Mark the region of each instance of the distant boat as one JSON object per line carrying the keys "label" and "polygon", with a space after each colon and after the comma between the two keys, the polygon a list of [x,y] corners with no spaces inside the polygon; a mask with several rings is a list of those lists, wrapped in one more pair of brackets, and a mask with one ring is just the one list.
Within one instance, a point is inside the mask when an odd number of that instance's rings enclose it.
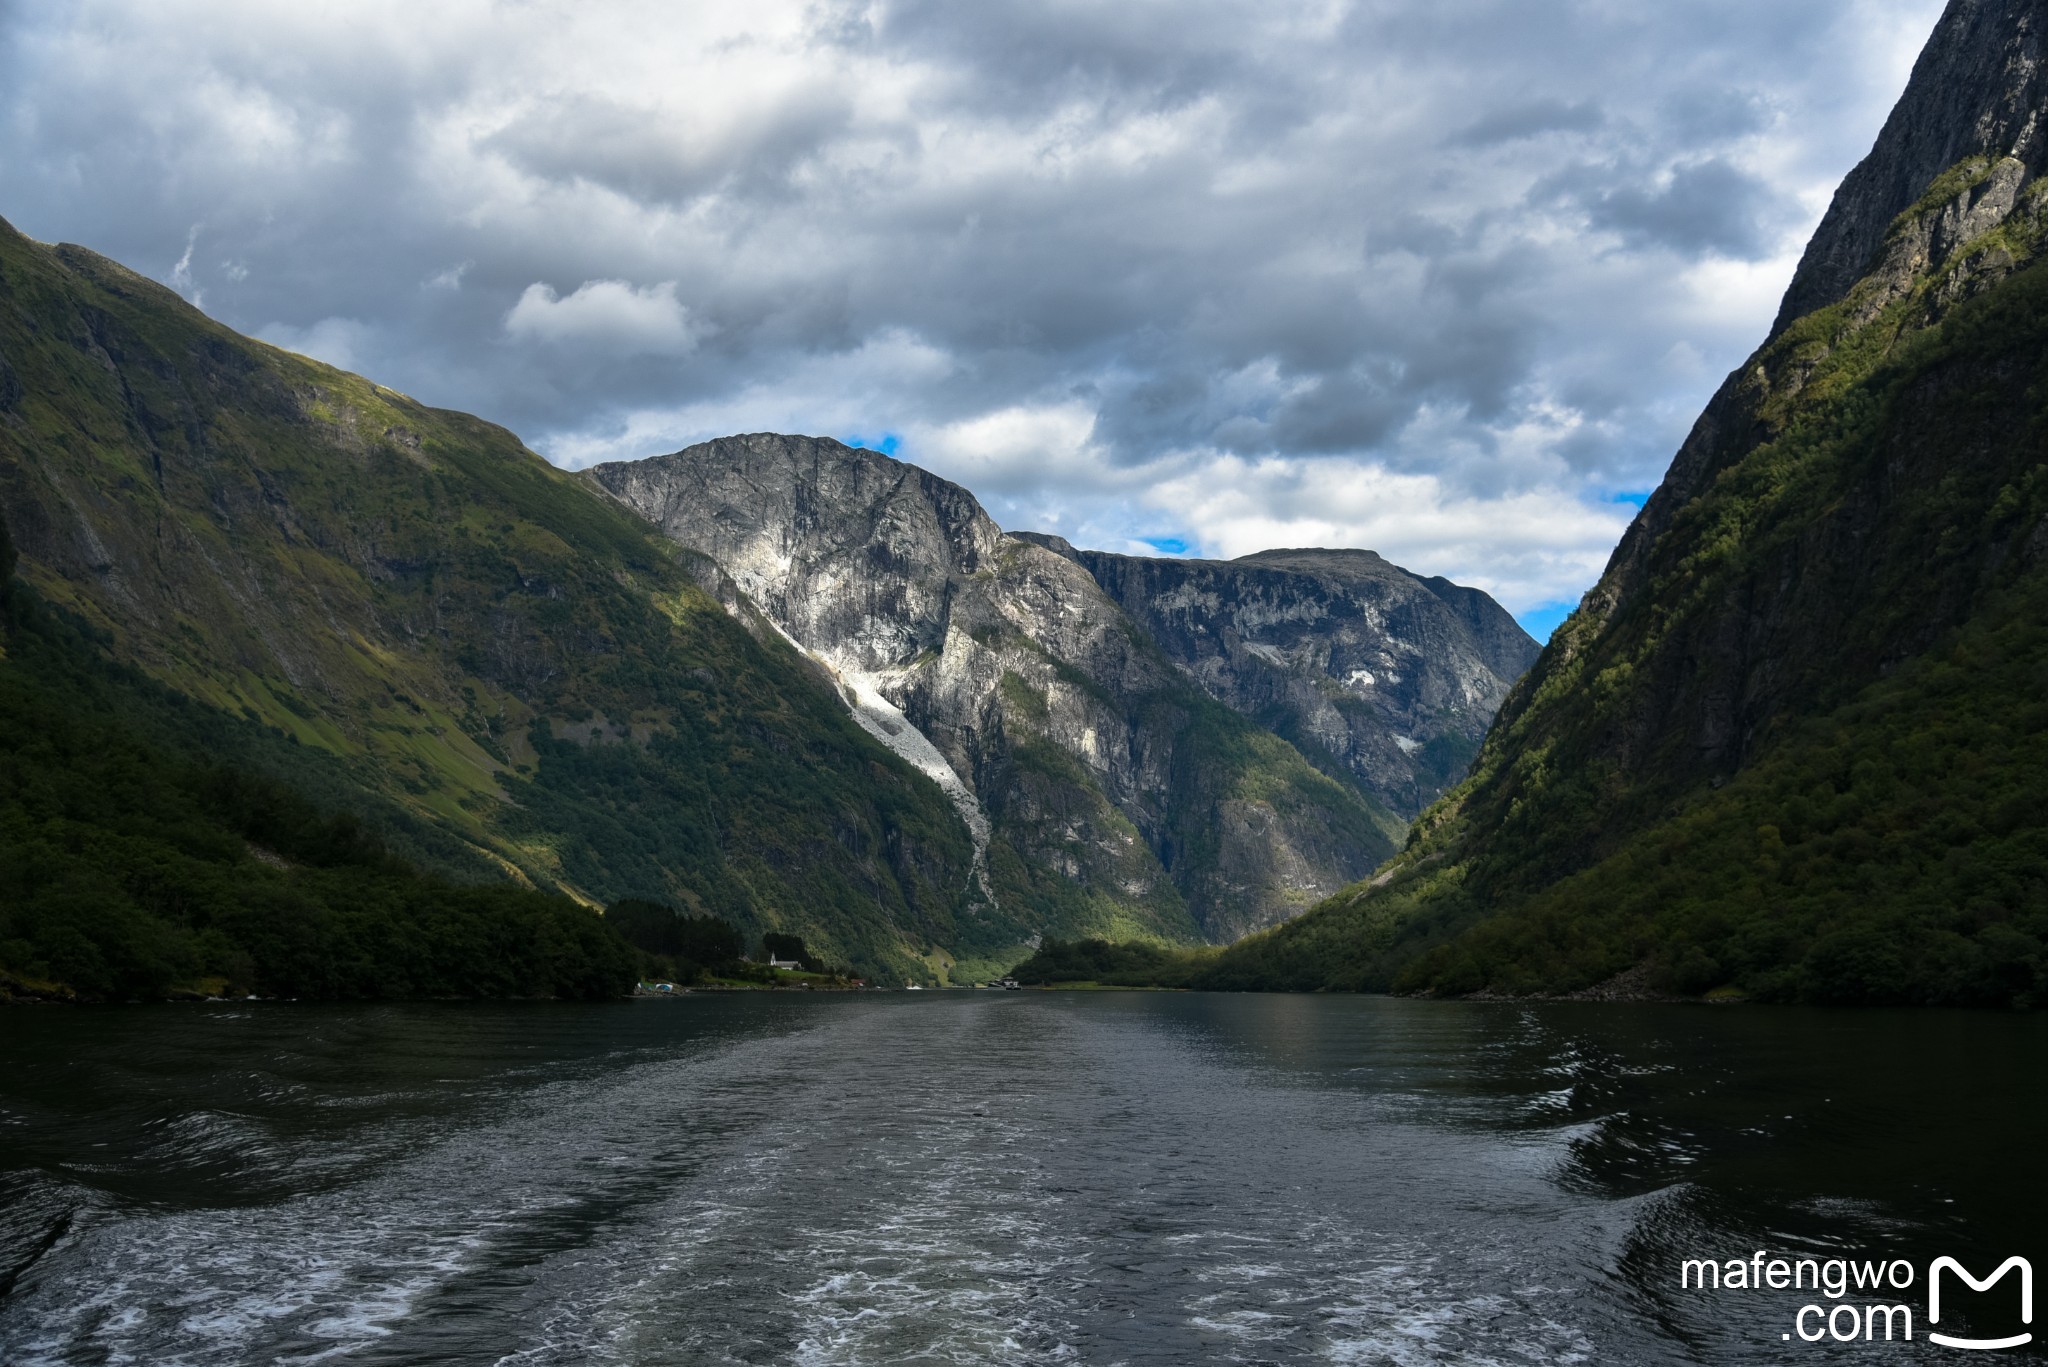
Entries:
{"label": "distant boat", "polygon": [[913,982],[906,986],[906,990],[913,991],[923,990],[922,989],[921,985]]}
{"label": "distant boat", "polygon": [[1015,978],[1006,978],[1001,980],[999,984],[1004,990],[1013,991],[1021,990],[1021,985]]}

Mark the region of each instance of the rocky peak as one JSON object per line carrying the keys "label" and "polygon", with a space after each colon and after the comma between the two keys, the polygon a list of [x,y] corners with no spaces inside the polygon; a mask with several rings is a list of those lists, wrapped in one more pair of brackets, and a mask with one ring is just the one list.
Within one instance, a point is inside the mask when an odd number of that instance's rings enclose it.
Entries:
{"label": "rocky peak", "polygon": [[1951,0],[1915,65],[1907,87],[1868,154],[1843,181],[1799,265],[1771,332],[1774,337],[1798,318],[1843,298],[1872,268],[1896,218],[1918,202],[1940,174],[1971,156],[2015,163],[1992,192],[2005,196],[2005,209],[2022,182],[2039,175],[2048,159],[2048,74],[2044,74],[2044,26],[2048,26],[2048,9],[2036,0]]}
{"label": "rocky peak", "polygon": [[1083,555],[1055,538],[1006,536],[966,490],[908,464],[825,439],[758,434],[715,441],[646,461],[597,466],[588,477],[685,546],[710,557],[777,628],[834,675],[855,719],[946,788],[975,836],[985,874],[989,931],[1134,934],[1227,939],[1281,918],[1374,865],[1388,850],[1399,822],[1358,788],[1320,774],[1292,747],[1194,686],[1174,659],[1094,578]]}
{"label": "rocky peak", "polygon": [[968,491],[912,465],[828,439],[761,433],[715,439],[663,457],[594,466],[590,478],[681,543],[711,556],[769,616],[805,645],[865,671],[888,669],[944,644],[954,579],[979,574],[992,563],[1004,535]]}

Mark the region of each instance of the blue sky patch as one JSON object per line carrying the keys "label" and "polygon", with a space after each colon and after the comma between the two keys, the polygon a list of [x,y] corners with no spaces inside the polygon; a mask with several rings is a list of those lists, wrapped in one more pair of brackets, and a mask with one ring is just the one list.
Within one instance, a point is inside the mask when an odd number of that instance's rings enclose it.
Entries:
{"label": "blue sky patch", "polygon": [[1610,496],[1610,502],[1628,504],[1640,509],[1645,505],[1652,491],[1623,491],[1617,492]]}
{"label": "blue sky patch", "polygon": [[1554,631],[1571,613],[1578,605],[1574,602],[1554,602],[1544,604],[1514,615],[1523,629],[1540,642],[1547,642]]}
{"label": "blue sky patch", "polygon": [[852,447],[871,450],[895,458],[901,445],[901,435],[889,432],[885,432],[877,437],[868,437],[853,435],[843,438],[845,444]]}
{"label": "blue sky patch", "polygon": [[1190,543],[1181,537],[1168,536],[1140,537],[1139,540],[1164,555],[1173,556],[1184,556],[1191,550]]}

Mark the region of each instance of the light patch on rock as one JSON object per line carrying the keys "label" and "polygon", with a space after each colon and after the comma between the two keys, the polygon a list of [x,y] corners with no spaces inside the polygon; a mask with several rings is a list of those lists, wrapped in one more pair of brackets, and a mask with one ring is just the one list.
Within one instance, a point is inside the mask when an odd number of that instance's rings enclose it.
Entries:
{"label": "light patch on rock", "polygon": [[856,721],[917,770],[936,782],[954,804],[974,839],[977,868],[984,862],[991,826],[975,794],[936,745],[878,690],[882,679],[854,671],[836,671]]}
{"label": "light patch on rock", "polygon": [[1222,605],[1216,595],[1202,592],[1188,585],[1180,585],[1159,599],[1160,609],[1185,611],[1198,608],[1206,612],[1213,613],[1220,611]]}
{"label": "light patch on rock", "polygon": [[1397,747],[1405,754],[1412,754],[1422,748],[1422,743],[1408,736],[1396,734],[1392,738]]}
{"label": "light patch on rock", "polygon": [[1346,676],[1345,682],[1350,686],[1362,688],[1369,688],[1375,685],[1376,680],[1371,671],[1361,669],[1352,671]]}
{"label": "light patch on rock", "polygon": [[1233,624],[1241,631],[1255,630],[1266,626],[1318,622],[1329,615],[1324,605],[1311,599],[1303,598],[1290,601],[1252,601],[1237,606],[1232,613]]}
{"label": "light patch on rock", "polygon": [[991,835],[991,824],[975,793],[933,741],[880,691],[891,677],[845,666],[822,652],[807,649],[771,618],[769,623],[794,648],[824,667],[839,685],[838,692],[857,724],[897,755],[936,784],[954,806],[969,831],[973,846],[973,879],[983,901],[992,906],[998,905],[987,873],[987,850]]}
{"label": "light patch on rock", "polygon": [[1247,652],[1268,663],[1280,667],[1285,667],[1289,662],[1284,652],[1274,646],[1258,643],[1246,642],[1243,647]]}

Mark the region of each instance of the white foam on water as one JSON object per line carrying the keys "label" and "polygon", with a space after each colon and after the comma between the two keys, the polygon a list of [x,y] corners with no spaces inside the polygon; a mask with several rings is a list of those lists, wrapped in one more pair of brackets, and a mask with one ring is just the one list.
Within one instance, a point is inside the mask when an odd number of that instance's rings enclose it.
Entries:
{"label": "white foam on water", "polygon": [[586,1362],[679,1363],[774,1360],[817,1365],[888,1362],[969,1363],[1072,1360],[1057,1342],[1056,1325],[1039,1323],[1045,1283],[1078,1260],[1059,1249],[1023,1201],[1005,1198],[990,1182],[986,1164],[960,1153],[949,1117],[929,1117],[884,1132],[861,1159],[868,1178],[858,1196],[823,1218],[777,1158],[798,1159],[804,1143],[802,1119],[792,1121],[776,1156],[740,1155],[675,1201],[646,1215],[652,1239],[620,1231],[579,1267],[550,1282],[556,1303],[547,1338],[505,1359],[522,1367]]}
{"label": "white foam on water", "polygon": [[[1157,1362],[1512,1363],[1584,1361],[1592,1348],[1527,1270],[1579,1235],[1547,1177],[1572,1139],[1567,1129],[1503,1138],[1426,1127],[1362,1094],[1304,1088],[1205,1051],[1173,1029],[1046,999],[821,1003],[804,1015],[811,1028],[628,1065],[580,1082],[538,1082],[485,1118],[402,1152],[353,1185],[252,1209],[127,1213],[87,1227],[28,1281],[0,1320],[0,1361],[30,1367],[79,1361],[164,1364],[362,1359],[395,1364],[460,1351],[516,1367],[788,1362],[802,1365]],[[733,1003],[687,1002],[647,1009],[716,1009]]]}
{"label": "white foam on water", "polygon": [[[790,1081],[776,1040],[743,1043],[724,1057],[634,1066],[593,1082],[546,1084],[532,1090],[512,1117],[449,1137],[361,1184],[256,1208],[128,1213],[76,1234],[58,1265],[36,1269],[17,1290],[0,1331],[0,1358],[11,1367],[53,1367],[87,1357],[112,1363],[193,1364],[256,1360],[284,1351],[293,1362],[347,1356],[380,1344],[427,1297],[467,1272],[483,1253],[551,1214],[572,1210],[639,1160],[604,1141],[608,1130],[659,1138],[664,1096],[692,1095],[742,1111],[759,1104],[761,1086]],[[182,1141],[209,1152],[221,1119],[198,1111],[177,1126]],[[60,1275],[73,1265],[91,1269],[89,1275]],[[608,1161],[586,1164],[595,1147]]]}

